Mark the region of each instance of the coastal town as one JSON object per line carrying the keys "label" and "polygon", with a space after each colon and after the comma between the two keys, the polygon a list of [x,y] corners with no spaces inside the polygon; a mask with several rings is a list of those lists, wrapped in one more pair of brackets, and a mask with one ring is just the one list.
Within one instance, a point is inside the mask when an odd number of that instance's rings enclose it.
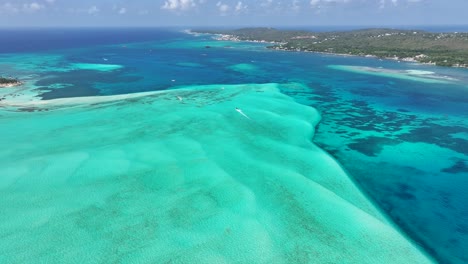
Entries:
{"label": "coastal town", "polygon": [[458,67],[468,67],[468,33],[435,33],[419,30],[375,29],[369,29],[335,32],[315,32],[292,30],[280,30],[272,28],[245,28],[234,30],[197,30],[196,33],[213,33],[216,39],[232,41],[251,41],[273,44],[267,48],[278,50],[314,52],[371,57],[401,61],[416,62],[441,66]]}

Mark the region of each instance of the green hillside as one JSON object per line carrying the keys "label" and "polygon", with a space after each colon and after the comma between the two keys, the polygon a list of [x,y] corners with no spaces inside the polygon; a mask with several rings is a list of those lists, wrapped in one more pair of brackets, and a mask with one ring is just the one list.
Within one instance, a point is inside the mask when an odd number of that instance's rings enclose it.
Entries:
{"label": "green hillside", "polygon": [[431,63],[442,66],[451,66],[468,67],[468,33],[434,33],[418,30],[376,29],[371,29],[337,32],[317,32],[286,30],[279,30],[271,28],[244,28],[235,30],[202,30],[196,32],[228,35],[234,39],[252,41],[265,41],[275,43],[268,48],[275,49],[301,51],[322,52],[364,56],[368,55],[383,58],[391,58],[401,60],[416,61],[424,63]]}

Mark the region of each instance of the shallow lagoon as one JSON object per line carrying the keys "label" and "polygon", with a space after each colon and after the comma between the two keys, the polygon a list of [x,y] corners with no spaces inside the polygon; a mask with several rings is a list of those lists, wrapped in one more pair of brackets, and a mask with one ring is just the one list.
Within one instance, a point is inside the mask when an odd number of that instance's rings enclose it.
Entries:
{"label": "shallow lagoon", "polygon": [[[171,91],[108,97],[52,100],[35,106],[35,112],[18,112],[12,106],[2,113],[1,144],[9,147],[0,151],[0,187],[2,191],[0,225],[0,260],[7,262],[67,262],[71,263],[120,261],[136,263],[160,262],[189,263],[237,262],[276,263],[334,262],[343,259],[353,263],[400,262],[430,263],[429,259],[375,209],[334,160],[310,141],[320,116],[314,109],[296,103],[280,92],[276,84],[251,85],[191,87]],[[235,107],[240,108],[249,118],[239,114]],[[406,253],[395,257],[395,251]]]}
{"label": "shallow lagoon", "polygon": [[[205,48],[213,40],[179,34],[175,38],[156,41],[76,48],[52,52],[6,54],[0,57],[0,66],[13,75],[24,76],[27,81],[26,86],[15,92],[0,91],[8,100],[2,100],[2,131],[6,144],[17,144],[15,129],[22,129],[23,139],[19,147],[2,153],[7,157],[16,151],[20,153],[14,163],[7,159],[3,174],[4,192],[12,196],[3,202],[23,209],[12,213],[30,212],[23,222],[1,229],[12,235],[30,220],[35,224],[22,234],[28,237],[35,232],[39,237],[48,232],[74,229],[50,216],[61,216],[60,208],[82,209],[88,198],[96,205],[77,221],[85,226],[101,225],[94,228],[109,239],[94,249],[119,248],[116,259],[138,255],[138,250],[132,247],[140,241],[131,235],[143,223],[152,231],[152,221],[143,221],[149,211],[128,208],[127,204],[155,200],[154,196],[136,195],[148,192],[144,183],[154,184],[147,176],[168,171],[177,175],[203,174],[207,182],[215,181],[203,172],[216,170],[220,157],[232,152],[229,157],[243,173],[287,174],[292,181],[302,171],[320,171],[309,158],[326,159],[333,170],[325,175],[345,181],[348,191],[338,196],[379,220],[397,241],[397,245],[418,244],[440,261],[462,264],[467,243],[465,194],[467,153],[467,74],[465,70],[443,68],[371,59],[273,51],[265,50],[263,44],[222,43]],[[180,99],[173,95],[161,96],[162,102],[152,96],[142,100],[140,92],[185,87],[192,90],[216,88],[217,94],[234,87],[229,84],[247,84],[250,89],[268,89],[240,104],[252,94],[232,97],[230,104],[212,102],[214,94],[208,100],[202,95],[197,95],[198,107],[189,106],[192,119],[184,120],[187,113],[176,107],[189,104],[186,94]],[[211,103],[213,107],[207,112],[214,122],[208,126],[220,132],[215,135],[206,135],[206,139],[170,140],[161,145],[142,143],[156,139],[147,135],[146,131],[157,132],[161,124],[172,124],[173,112],[185,125],[178,130],[163,130],[165,134],[186,135],[201,130],[197,125]],[[332,69],[328,65],[348,65],[388,69],[404,73],[430,72],[459,80],[454,83],[429,83],[386,76],[378,76]],[[43,213],[27,209],[30,204],[21,184],[37,185],[38,192],[47,181],[53,184],[47,190],[62,190],[63,194],[48,192],[46,196],[39,195],[35,203],[51,204],[48,214],[39,221],[35,218]],[[221,144],[208,148],[216,165],[206,161],[206,150],[198,146],[213,145],[214,136],[228,136],[236,145],[228,151]],[[266,197],[258,208],[268,208],[269,203],[282,213],[290,209],[282,194],[280,198]],[[123,65],[118,69],[107,71],[68,68],[74,63]],[[256,123],[272,119],[259,131],[232,121],[249,121],[234,110],[239,107]],[[339,161],[366,196],[362,195],[333,160],[309,142],[314,135],[313,141]],[[53,102],[36,100],[80,96],[94,96],[137,93],[120,100],[98,97],[61,99]],[[107,177],[123,182],[114,187],[125,192],[117,194],[101,192],[100,183],[108,186]],[[276,87],[302,104],[316,108],[323,117],[314,134],[312,128],[318,120],[313,109],[298,105],[277,92]],[[327,243],[320,243],[323,247],[298,248],[294,256],[308,257],[313,250],[326,251]],[[403,230],[399,231],[375,210],[369,199],[373,200]],[[335,215],[327,211],[324,216],[330,226],[325,233],[333,234],[341,224],[330,220]],[[298,160],[303,153],[307,158],[299,163],[287,161],[287,166],[271,166],[283,162],[283,152]],[[202,165],[191,167],[190,161],[180,161],[176,151],[186,157],[195,156]],[[313,197],[300,193],[300,204],[311,210]],[[52,196],[75,197],[70,204],[60,205]],[[133,167],[144,170],[135,179],[120,173],[132,171]],[[40,170],[42,179],[27,177],[17,182],[18,175],[27,175]],[[289,107],[276,109],[270,99],[277,99]],[[77,146],[93,149],[88,153],[70,151]],[[106,218],[121,219],[111,226],[102,224]],[[291,119],[303,120],[291,128],[284,128]],[[239,128],[246,129],[244,141],[238,142]],[[229,228],[212,225],[215,230],[235,233]],[[255,85],[251,83],[281,83],[277,87]],[[344,231],[345,237],[353,237],[357,227],[350,225],[353,232]],[[285,246],[280,256],[290,256],[291,247]],[[81,250],[76,243],[68,249],[74,254]],[[42,133],[34,133],[30,126],[44,127]],[[219,258],[229,259],[231,249],[223,252]],[[23,194],[25,200],[16,204],[10,202]],[[254,140],[257,133],[273,140]],[[303,239],[312,241],[321,237],[310,234]],[[32,254],[45,251],[44,245],[39,245]],[[81,176],[61,178],[54,175],[69,175],[77,173]],[[75,189],[74,184],[85,184],[88,180],[89,186]],[[303,144],[308,151],[300,152],[295,147]],[[185,240],[178,240],[178,245],[194,245]],[[200,198],[203,210],[211,204]],[[148,215],[162,220],[162,212]],[[115,241],[133,242],[116,247]],[[49,162],[57,157],[64,159],[62,163]],[[166,165],[154,168],[155,159]],[[255,111],[263,111],[262,119],[258,120]],[[246,158],[246,151],[254,151],[256,155]],[[408,242],[402,234],[407,233],[414,241]],[[239,229],[251,231],[259,224]],[[369,235],[371,223],[362,229]],[[322,154],[309,157],[312,149]],[[160,185],[172,186],[171,178]],[[138,102],[146,101],[147,108],[141,108]],[[255,142],[258,149],[248,146],[247,142]],[[335,185],[327,185],[326,190],[335,190]],[[273,213],[266,218],[271,219],[281,215]],[[171,155],[155,154],[154,149]],[[242,195],[236,197],[250,205]],[[134,230],[126,221],[134,221]],[[10,112],[12,106],[21,112]],[[349,200],[348,196],[365,198]],[[26,244],[15,244],[19,250]],[[355,219],[368,219],[361,214]],[[50,125],[46,129],[39,120]],[[247,68],[233,65],[254,65]],[[215,87],[205,87],[214,83],[220,84]],[[119,119],[121,109],[123,116],[132,116]],[[174,205],[183,203],[175,198]],[[248,209],[238,206],[241,213]],[[358,263],[363,254],[354,258]],[[75,166],[60,166],[76,162]],[[282,237],[272,241],[287,241]],[[60,155],[68,151],[74,152],[69,155]],[[237,223],[246,222],[242,216]],[[246,239],[245,245],[254,248]],[[81,126],[90,127],[88,133]],[[150,258],[142,252],[142,259]],[[280,149],[280,154],[269,149]],[[141,153],[135,150],[148,148]],[[417,252],[412,245],[410,251]]]}

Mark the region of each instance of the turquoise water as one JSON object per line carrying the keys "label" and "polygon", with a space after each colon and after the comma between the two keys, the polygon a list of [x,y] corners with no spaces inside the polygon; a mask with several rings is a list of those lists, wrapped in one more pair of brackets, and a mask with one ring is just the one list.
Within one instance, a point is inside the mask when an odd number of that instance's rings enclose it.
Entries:
{"label": "turquoise water", "polygon": [[156,40],[137,39],[107,43],[50,47],[46,50],[6,50],[0,56],[0,66],[5,75],[17,76],[26,82],[22,87],[0,90],[0,142],[4,147],[0,152],[0,209],[0,262],[16,263],[39,262],[226,263],[423,263],[429,262],[466,263],[464,249],[468,246],[466,190],[468,176],[467,71],[463,70],[362,58],[270,51],[263,44],[214,41],[210,37],[151,31]]}
{"label": "turquoise water", "polygon": [[[280,92],[276,84],[248,84],[239,86],[200,86],[127,98],[83,98],[78,101],[60,99],[37,106],[37,112],[5,113],[1,143],[12,147],[1,152],[0,187],[3,191],[1,202],[0,230],[3,238],[0,243],[2,262],[110,262],[207,263],[230,262],[280,263],[333,262],[342,259],[355,263],[398,262],[409,260],[416,263],[429,263],[428,259],[387,221],[362,194],[336,162],[310,141],[320,117],[314,109],[295,103]],[[399,259],[393,255],[395,251],[406,251]],[[238,113],[235,108],[240,106],[245,116]]]}

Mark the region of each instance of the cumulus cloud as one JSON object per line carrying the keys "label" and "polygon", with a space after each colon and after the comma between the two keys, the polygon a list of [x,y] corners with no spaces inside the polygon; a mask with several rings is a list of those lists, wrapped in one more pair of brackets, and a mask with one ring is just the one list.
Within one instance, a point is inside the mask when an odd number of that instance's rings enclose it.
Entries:
{"label": "cumulus cloud", "polygon": [[311,0],[310,3],[310,4],[312,7],[316,7],[322,5],[329,5],[343,3],[347,3],[352,1],[350,0]]}
{"label": "cumulus cloud", "polygon": [[226,13],[230,10],[230,6],[224,3],[220,2],[219,2],[215,5],[217,6],[219,11],[221,15],[226,15]]}
{"label": "cumulus cloud", "polygon": [[406,6],[409,4],[413,4],[422,3],[425,1],[423,0],[380,0],[379,3],[379,7],[380,9],[384,9],[386,7],[391,6],[395,7],[400,6]]}
{"label": "cumulus cloud", "polygon": [[174,11],[183,11],[188,10],[196,6],[196,3],[193,1],[195,0],[169,0],[164,2],[163,6],[160,7],[163,9]]}
{"label": "cumulus cloud", "polygon": [[30,2],[21,4],[17,3],[5,2],[7,3],[1,4],[0,5],[0,13],[6,14],[27,13],[32,13],[36,12],[45,8],[45,6],[37,2]]}
{"label": "cumulus cloud", "polygon": [[1,5],[0,6],[0,13],[15,13],[19,12],[19,8],[18,7],[14,5],[9,2],[8,2]]}
{"label": "cumulus cloud", "polygon": [[88,14],[94,15],[98,13],[99,13],[100,10],[96,7],[98,6],[91,6],[87,11]]}
{"label": "cumulus cloud", "polygon": [[126,8],[123,7],[119,9],[118,13],[121,14],[126,14],[127,11]]}
{"label": "cumulus cloud", "polygon": [[23,11],[28,12],[35,12],[40,10],[44,8],[44,6],[36,2],[31,2],[33,3],[27,3],[23,4]]}
{"label": "cumulus cloud", "polygon": [[235,8],[235,12],[238,13],[246,12],[248,10],[248,6],[243,3],[244,2],[239,1],[236,5]]}
{"label": "cumulus cloud", "polygon": [[310,3],[310,5],[315,6],[319,4],[320,2],[320,0],[311,0]]}
{"label": "cumulus cloud", "polygon": [[300,1],[298,0],[293,0],[291,5],[291,9],[296,12],[298,12],[301,8],[300,3],[299,5]]}
{"label": "cumulus cloud", "polygon": [[267,0],[262,2],[261,2],[260,6],[263,7],[269,7],[273,4],[273,0]]}
{"label": "cumulus cloud", "polygon": [[379,3],[379,9],[384,9],[386,7],[386,3],[389,2],[390,2],[394,5],[392,6],[397,6],[398,2],[398,0],[380,0]]}

